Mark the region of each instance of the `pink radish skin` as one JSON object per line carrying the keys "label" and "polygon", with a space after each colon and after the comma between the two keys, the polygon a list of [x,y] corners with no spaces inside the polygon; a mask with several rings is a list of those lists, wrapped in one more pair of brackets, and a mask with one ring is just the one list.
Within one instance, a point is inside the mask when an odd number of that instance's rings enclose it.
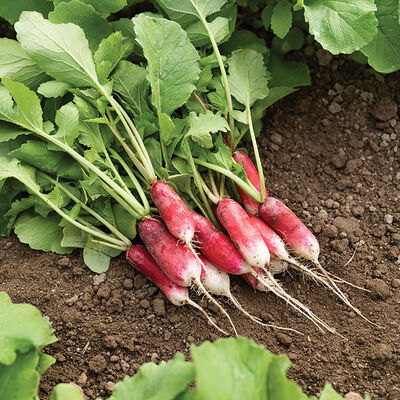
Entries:
{"label": "pink radish skin", "polygon": [[318,261],[320,250],[319,243],[315,237],[311,232],[301,221],[287,206],[277,199],[270,197],[260,206],[259,212],[262,218],[276,233],[283,238],[288,245],[290,245],[294,252],[301,257],[317,263]]}
{"label": "pink radish skin", "polygon": [[234,244],[236,244],[240,253],[247,262],[249,264],[256,267],[263,268],[270,262],[270,254],[268,248],[264,242],[262,237],[257,228],[253,226],[249,217],[245,210],[236,201],[226,198],[219,202],[217,209],[217,215],[220,222],[227,232]]}
{"label": "pink radish skin", "polygon": [[285,241],[293,250],[297,255],[311,261],[317,266],[324,276],[325,280],[324,284],[329,286],[332,291],[347,305],[364,319],[375,325],[360,312],[357,308],[352,305],[345,295],[321,265],[318,260],[320,252],[319,242],[311,232],[293,212],[283,203],[277,199],[269,197],[260,207],[260,214],[263,220],[282,237]]}
{"label": "pink radish skin", "polygon": [[258,229],[262,237],[270,252],[271,257],[279,258],[285,260],[289,260],[290,256],[287,251],[284,243],[280,236],[259,218],[249,213],[248,214],[252,224]]}
{"label": "pink radish skin", "polygon": [[194,224],[192,216],[192,212],[171,186],[162,181],[158,181],[151,187],[151,197],[169,231],[174,237],[183,241],[184,243],[189,244],[192,242],[194,235]]}
{"label": "pink radish skin", "polygon": [[201,264],[193,254],[190,249],[178,241],[171,235],[163,222],[159,218],[153,217],[142,219],[139,225],[139,235],[148,250],[153,257],[164,272],[172,281],[181,286],[190,287],[194,281],[199,280],[201,273]]}
{"label": "pink radish skin", "polygon": [[126,253],[126,257],[129,263],[161,289],[172,304],[179,306],[186,304],[188,297],[188,288],[180,286],[171,281],[164,273],[144,246],[140,245],[133,245]]}
{"label": "pink radish skin", "polygon": [[241,275],[250,271],[251,267],[243,258],[237,249],[226,234],[218,230],[208,219],[197,213],[193,212],[193,217],[195,225],[195,239],[202,254],[213,264],[223,271],[235,275]]}
{"label": "pink radish skin", "polygon": [[208,292],[204,287],[200,280],[202,267],[202,264],[198,256],[194,254],[193,250],[187,247],[172,236],[160,218],[150,217],[146,217],[139,223],[139,235],[148,250],[162,270],[172,281],[181,286],[189,287],[194,284],[206,295],[208,299],[214,303],[228,319],[237,337],[237,332],[229,315],[225,310]]}
{"label": "pink radish skin", "polygon": [[[260,178],[259,174],[256,168],[249,157],[244,153],[239,151],[235,151],[232,156],[236,163],[241,163],[248,179],[253,185],[257,190],[257,191],[261,193],[261,189]],[[241,188],[237,186],[238,191],[242,201],[245,210],[254,215],[257,215],[259,212],[259,208],[260,204],[256,202],[247,195]],[[268,198],[267,192],[265,197]]]}
{"label": "pink radish skin", "polygon": [[144,275],[161,289],[171,303],[177,306],[189,305],[197,309],[203,313],[211,324],[218,330],[226,335],[228,334],[217,326],[210,318],[203,308],[189,298],[188,288],[177,285],[168,278],[144,246],[140,245],[134,245],[126,253],[126,257],[128,261],[133,267]]}

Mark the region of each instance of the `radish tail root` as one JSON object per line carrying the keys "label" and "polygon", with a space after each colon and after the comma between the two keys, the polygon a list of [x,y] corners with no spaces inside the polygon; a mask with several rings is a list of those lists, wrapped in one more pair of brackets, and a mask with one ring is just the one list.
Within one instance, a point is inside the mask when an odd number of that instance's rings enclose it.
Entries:
{"label": "radish tail root", "polygon": [[356,307],[352,305],[345,295],[332,279],[327,272],[321,265],[319,261],[315,261],[314,263],[320,270],[335,290],[335,293],[341,298],[344,303],[365,320],[371,324],[375,326],[380,328],[380,326],[371,321],[361,313],[361,311],[356,308]]}
{"label": "radish tail root", "polygon": [[226,316],[230,323],[232,327],[236,337],[238,337],[239,336],[231,318],[227,312],[219,303],[219,302],[214,299],[208,292],[204,287],[200,280],[199,279],[195,281],[195,282],[197,286],[204,295],[213,303],[217,306],[222,313]]}
{"label": "radish tail root", "polygon": [[229,336],[230,335],[226,332],[215,323],[213,322],[211,318],[203,308],[196,303],[190,299],[186,300],[187,304],[195,308],[205,315],[210,324],[220,332],[224,334],[225,336]]}
{"label": "radish tail root", "polygon": [[276,329],[294,332],[298,334],[302,335],[304,334],[294,329],[290,328],[276,326],[272,324],[268,324],[264,323],[258,318],[252,315],[244,309],[236,298],[231,294],[230,294],[229,298],[234,305],[244,314],[248,317],[254,322],[262,326],[266,327],[270,327]]}
{"label": "radish tail root", "polygon": [[324,329],[332,333],[338,333],[323,321],[310,310],[300,302],[291,296],[287,293],[285,291],[275,279],[269,271],[265,270],[266,274],[267,272],[268,279],[263,278],[254,273],[254,275],[259,281],[271,291],[286,302],[300,313],[310,320],[320,331],[324,333]]}

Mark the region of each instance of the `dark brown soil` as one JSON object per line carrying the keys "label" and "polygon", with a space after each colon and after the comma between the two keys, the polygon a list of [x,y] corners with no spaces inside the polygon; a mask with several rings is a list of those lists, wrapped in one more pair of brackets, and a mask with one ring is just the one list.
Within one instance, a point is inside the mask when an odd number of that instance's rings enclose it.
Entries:
{"label": "dark brown soil", "polygon": [[[249,311],[279,325],[292,327],[306,333],[302,336],[265,330],[244,317],[230,305],[226,305],[241,335],[249,336],[275,353],[288,353],[293,362],[290,374],[307,392],[317,394],[328,380],[342,394],[352,391],[371,394],[373,399],[400,399],[400,339],[399,335],[400,265],[400,168],[399,155],[400,121],[397,111],[400,89],[399,75],[379,76],[366,67],[341,58],[334,58],[328,67],[315,67],[312,75],[314,83],[271,108],[265,122],[265,131],[260,139],[269,193],[285,201],[315,232],[321,244],[321,262],[331,272],[359,285],[368,287],[372,292],[367,293],[348,287],[343,287],[353,304],[382,328],[372,326],[351,311],[325,289],[293,273],[280,277],[284,287],[348,339],[343,341],[338,335],[322,334],[306,319],[294,312],[272,294],[255,293],[240,278],[232,278],[233,292]],[[170,305],[154,286],[132,270],[122,257],[113,261],[105,276],[96,276],[85,268],[79,253],[66,257],[31,250],[13,238],[0,240],[0,290],[8,291],[14,302],[29,302],[40,308],[52,320],[59,341],[47,349],[59,362],[44,375],[40,394],[47,400],[51,387],[60,382],[74,382],[82,386],[89,399],[110,394],[113,384],[127,374],[133,374],[143,362],[169,360],[177,350],[187,354],[190,344],[215,339],[219,336],[198,312],[187,307],[180,308]],[[226,321],[209,306],[218,323],[228,328]],[[345,265],[355,251],[354,259]]]}

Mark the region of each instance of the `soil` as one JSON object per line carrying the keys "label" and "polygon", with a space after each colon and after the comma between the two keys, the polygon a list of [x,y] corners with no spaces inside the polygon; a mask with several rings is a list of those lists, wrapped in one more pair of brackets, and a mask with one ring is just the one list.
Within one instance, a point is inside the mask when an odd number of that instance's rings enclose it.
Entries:
{"label": "soil", "polygon": [[[400,97],[399,74],[383,76],[346,58],[328,58],[310,48],[306,51],[312,59],[312,87],[302,89],[275,105],[268,111],[260,140],[269,194],[281,199],[299,215],[317,236],[321,246],[321,262],[329,271],[371,291],[365,292],[343,285],[352,303],[382,328],[373,326],[355,314],[324,288],[291,271],[279,278],[287,291],[309,306],[314,312],[347,339],[331,334],[322,334],[309,322],[271,294],[256,293],[239,278],[232,278],[233,293],[248,311],[276,324],[297,329],[307,335],[285,334],[255,325],[230,305],[226,304],[240,334],[253,339],[275,353],[287,353],[293,362],[289,375],[308,393],[318,394],[328,381],[342,394],[349,392],[369,393],[373,399],[400,399],[400,339],[399,332],[400,310],[400,168],[399,155],[400,121],[397,108]],[[13,237],[0,239],[0,289],[8,292],[14,302],[31,302],[52,320],[59,341],[46,349],[59,360],[42,378],[40,397],[47,400],[51,389],[58,382],[74,382],[82,387],[88,399],[108,396],[116,381],[136,372],[140,364],[151,361],[169,360],[177,350],[187,355],[190,344],[217,339],[219,335],[198,312],[188,307],[179,308],[171,305],[155,287],[131,268],[122,257],[115,259],[106,275],[97,276],[85,268],[79,251],[68,257],[34,251]],[[219,324],[229,329],[226,321],[209,306]]]}

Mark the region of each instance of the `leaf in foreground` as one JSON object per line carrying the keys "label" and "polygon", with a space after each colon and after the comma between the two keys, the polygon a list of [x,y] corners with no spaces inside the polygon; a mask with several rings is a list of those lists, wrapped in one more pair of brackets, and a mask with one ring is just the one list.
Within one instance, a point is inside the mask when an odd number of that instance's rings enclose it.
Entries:
{"label": "leaf in foreground", "polygon": [[368,57],[368,61],[371,66],[379,72],[386,73],[394,72],[400,68],[400,29],[399,20],[400,14],[399,7],[400,3],[396,0],[376,0],[377,9],[376,16],[378,19],[378,32],[372,41],[360,50]]}
{"label": "leaf in foreground", "polygon": [[[115,390],[109,400],[172,400],[185,391],[190,383],[194,380],[194,369],[192,363],[186,362],[182,354],[179,353],[175,355],[174,359],[166,363],[163,362],[158,365],[151,363],[144,364],[134,376],[125,378],[124,381],[120,382],[116,385]],[[209,399],[217,397],[213,396]]]}
{"label": "leaf in foreground", "polygon": [[35,349],[42,348],[47,345],[56,341],[51,325],[47,318],[44,318],[38,309],[31,305],[27,304],[13,304],[6,293],[0,291],[0,364],[11,365],[16,360],[17,352],[22,353],[28,352],[31,348]]}
{"label": "leaf in foreground", "polygon": [[72,24],[54,24],[43,18],[42,15],[36,12],[23,12],[20,19],[15,25],[18,40],[33,60],[49,75],[55,79],[66,82],[78,87],[84,87],[93,86],[97,78],[95,67],[88,43],[83,31],[80,27]]}
{"label": "leaf in foreground", "polygon": [[83,396],[81,394],[78,388],[70,384],[59,384],[55,386],[51,395],[50,400],[84,400]]}
{"label": "leaf in foreground", "polygon": [[188,36],[177,23],[161,18],[152,17],[141,14],[133,19],[135,26],[135,31],[137,36],[137,40],[143,49],[143,52],[148,62],[147,73],[147,78],[150,83],[152,91],[152,102],[157,109],[159,113],[165,113],[169,115],[176,109],[185,103],[195,88],[195,83],[198,79],[200,71],[198,63],[199,56],[196,50],[190,42]]}
{"label": "leaf in foreground", "polygon": [[198,394],[196,398],[200,399],[237,400],[249,399],[256,400],[265,400],[267,393],[266,379],[269,366],[271,362],[272,356],[263,346],[259,346],[250,340],[242,337],[237,339],[230,338],[230,339],[219,340],[213,343],[207,342],[203,343],[200,347],[192,346],[191,353],[196,373],[196,390]]}
{"label": "leaf in foreground", "polygon": [[377,9],[373,0],[304,0],[303,5],[305,18],[309,25],[310,32],[314,35],[315,39],[327,50],[334,54],[344,53],[349,54],[363,47],[373,39],[377,32],[377,20],[374,13]]}

